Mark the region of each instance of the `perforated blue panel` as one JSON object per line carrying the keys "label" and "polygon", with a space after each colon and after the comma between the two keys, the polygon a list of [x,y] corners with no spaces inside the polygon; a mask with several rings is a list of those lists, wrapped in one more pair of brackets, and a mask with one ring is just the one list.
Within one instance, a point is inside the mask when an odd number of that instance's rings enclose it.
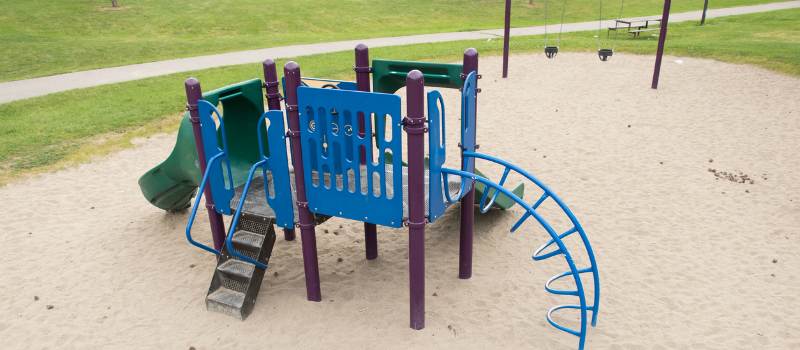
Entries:
{"label": "perforated blue panel", "polygon": [[[309,208],[312,212],[394,227],[401,227],[403,210],[402,195],[402,171],[401,100],[399,96],[387,94],[303,87],[298,87],[298,100],[305,183]],[[358,115],[360,111],[368,120],[377,117],[382,137],[380,151],[372,145],[373,121],[367,120],[365,124],[365,137],[358,137]],[[387,167],[385,160],[385,152],[390,152],[394,161],[389,166],[391,187],[387,189]],[[362,146],[366,151],[367,158],[364,173],[360,168],[359,150]]]}
{"label": "perforated blue panel", "polygon": [[[261,129],[259,126],[259,143],[262,159],[267,161],[262,167],[263,178],[266,191],[265,191],[268,204],[274,210],[276,218],[276,224],[281,227],[288,228],[294,228],[294,214],[292,200],[292,192],[288,165],[284,119],[283,111],[273,110],[265,113],[261,118],[258,125],[264,124],[264,119],[268,119],[270,123],[267,132],[270,153],[270,157],[264,157]],[[274,197],[270,197],[269,185],[268,180],[267,171],[271,171]]]}
{"label": "perforated blue panel", "polygon": [[[472,71],[464,81],[462,92],[461,129],[461,143],[464,151],[471,152],[475,152],[475,133],[476,111],[476,101],[477,97],[476,86],[476,72]],[[462,171],[474,173],[474,167],[475,161],[473,157],[468,157],[463,160]],[[472,187],[472,181],[468,181],[463,193],[468,192]]]}
{"label": "perforated blue panel", "polygon": [[[213,105],[206,101],[202,100],[198,100],[198,107],[204,151],[207,165],[210,162],[211,158],[220,153],[225,153],[215,165],[208,169],[209,175],[208,183],[209,182],[214,200],[214,205],[218,213],[227,215],[231,215],[230,201],[234,195],[234,190],[230,179],[232,179],[230,164],[228,157],[226,143],[224,125],[222,121],[221,114]],[[212,113],[216,113],[220,123],[221,132],[223,143],[222,148],[220,148],[217,140],[217,131],[215,122]],[[223,169],[227,169],[227,176],[223,173]]]}
{"label": "perforated blue panel", "polygon": [[429,221],[433,222],[446,212],[446,204],[445,206],[442,190],[442,185],[443,179],[441,173],[441,169],[445,162],[446,158],[446,152],[445,113],[444,102],[440,93],[436,90],[427,93],[429,132],[429,196]]}

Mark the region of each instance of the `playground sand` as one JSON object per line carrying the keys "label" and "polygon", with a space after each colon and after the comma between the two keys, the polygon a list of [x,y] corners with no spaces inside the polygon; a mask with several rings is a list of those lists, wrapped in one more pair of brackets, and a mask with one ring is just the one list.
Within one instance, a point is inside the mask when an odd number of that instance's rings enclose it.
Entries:
{"label": "playground sand", "polygon": [[[539,177],[565,201],[584,227],[596,253],[601,282],[601,304],[597,328],[589,328],[587,349],[800,349],[800,184],[792,174],[800,171],[800,80],[753,67],[689,58],[664,57],[659,91],[649,89],[654,57],[618,55],[602,63],[592,54],[563,53],[551,61],[538,54],[511,56],[510,78],[500,79],[500,57],[481,58],[482,88],[478,104],[478,137],[481,152],[511,161]],[[408,328],[407,230],[379,227],[379,259],[366,262],[361,224],[334,218],[317,229],[323,302],[306,302],[300,241],[285,242],[280,234],[253,313],[245,322],[205,310],[204,300],[215,265],[213,256],[188,244],[183,233],[189,212],[166,213],[145,202],[136,179],[170,154],[175,134],[140,140],[141,145],[76,168],[43,175],[0,188],[3,252],[0,256],[0,343],[3,349],[199,349],[297,348],[318,349],[493,348],[575,349],[579,339],[549,326],[544,314],[555,305],[576,302],[574,298],[553,296],[543,289],[546,280],[568,268],[561,257],[535,263],[529,256],[549,238],[530,220],[514,234],[507,231],[523,213],[519,208],[476,215],[473,278],[457,279],[459,208],[455,207],[426,230],[426,329],[417,332]],[[458,93],[444,90],[448,115],[449,164],[456,165]],[[208,218],[198,214],[195,237],[209,244]],[[541,211],[560,231],[569,228],[548,203]],[[555,314],[555,321],[577,328],[578,313],[568,311]],[[580,266],[586,260],[573,236],[567,242]],[[496,180],[502,170],[478,164],[482,171]],[[730,181],[726,173],[748,176],[754,184]],[[533,202],[540,194],[528,185],[526,197]],[[569,282],[555,287],[570,289]]]}

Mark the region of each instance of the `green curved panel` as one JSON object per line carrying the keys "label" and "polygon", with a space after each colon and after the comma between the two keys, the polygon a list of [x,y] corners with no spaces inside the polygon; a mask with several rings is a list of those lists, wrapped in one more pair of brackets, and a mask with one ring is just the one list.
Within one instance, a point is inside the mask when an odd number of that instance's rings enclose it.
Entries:
{"label": "green curved panel", "polygon": [[[253,79],[204,93],[203,99],[214,105],[221,106],[225,128],[234,186],[238,186],[244,183],[252,165],[260,160],[256,125],[264,110],[261,79]],[[202,179],[194,139],[192,127],[187,111],[179,127],[176,144],[171,154],[166,160],[143,175],[138,182],[145,198],[156,207],[166,210],[178,210],[188,208]],[[265,154],[269,154],[266,138],[264,144]],[[218,141],[222,140],[221,132],[218,128]],[[261,126],[265,136],[266,128]]]}
{"label": "green curved panel", "polygon": [[460,76],[463,70],[463,65],[459,64],[432,63],[428,62],[395,61],[389,60],[373,59],[372,64],[373,91],[377,92],[386,93],[394,93],[399,89],[406,86],[406,77],[409,72],[415,69],[421,71],[423,74],[425,86],[449,88],[459,89],[462,86],[463,80]]}

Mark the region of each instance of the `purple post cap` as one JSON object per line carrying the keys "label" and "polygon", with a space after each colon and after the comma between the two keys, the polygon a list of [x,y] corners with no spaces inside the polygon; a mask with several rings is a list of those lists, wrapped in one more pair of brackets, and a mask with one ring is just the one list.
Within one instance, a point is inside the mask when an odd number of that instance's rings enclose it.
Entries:
{"label": "purple post cap", "polygon": [[285,64],[284,69],[285,72],[294,71],[298,70],[299,69],[299,65],[295,62],[294,61],[290,61]]}
{"label": "purple post cap", "polygon": [[463,63],[464,61],[463,73],[467,74],[473,71],[477,71],[478,67],[477,68],[478,58],[478,54],[477,50],[473,48],[468,48],[464,53]]}
{"label": "purple post cap", "polygon": [[[415,69],[408,73],[407,78],[407,83],[416,82],[418,82],[424,84],[423,78],[423,74],[418,70]],[[410,83],[406,85],[410,86]]]}
{"label": "purple post cap", "polygon": [[367,50],[368,50],[368,46],[362,43],[359,43],[355,48],[355,50],[357,53],[360,52]]}
{"label": "purple post cap", "polygon": [[277,75],[275,67],[276,65],[274,60],[269,58],[263,61],[263,66],[265,77],[266,80],[273,81],[277,80]]}
{"label": "purple post cap", "polygon": [[196,101],[202,99],[202,93],[199,81],[195,77],[191,77],[186,80],[185,84],[185,88],[187,96],[187,100],[191,103],[196,103]]}

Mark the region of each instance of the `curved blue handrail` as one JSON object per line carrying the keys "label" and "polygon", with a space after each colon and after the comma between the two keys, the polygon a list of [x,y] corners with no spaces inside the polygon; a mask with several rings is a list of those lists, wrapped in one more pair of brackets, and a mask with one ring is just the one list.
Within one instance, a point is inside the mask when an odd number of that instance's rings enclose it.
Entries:
{"label": "curved blue handrail", "polygon": [[[550,310],[547,315],[548,321],[556,328],[580,337],[579,349],[583,349],[585,342],[587,321],[587,311],[592,310],[592,318],[591,325],[595,327],[599,308],[599,279],[595,257],[584,231],[575,217],[562,201],[546,185],[526,171],[506,161],[486,155],[465,151],[462,156],[488,160],[506,166],[504,178],[511,169],[527,178],[541,188],[545,193],[534,206],[528,204],[509,190],[487,179],[467,172],[451,169],[442,168],[443,177],[445,181],[448,173],[477,181],[509,197],[526,210],[525,214],[512,229],[512,231],[519,227],[527,217],[533,216],[548,233],[551,237],[551,241],[539,248],[534,256],[534,260],[542,260],[559,254],[563,254],[571,270],[549,280],[546,284],[547,291],[556,294],[562,294],[578,296],[580,301],[580,305],[566,305],[558,306]],[[560,236],[552,228],[535,209],[548,197],[552,197],[570,219],[574,227]],[[577,231],[580,235],[590,259],[591,267],[579,271],[561,239]],[[554,311],[566,308],[580,309],[581,313],[581,330],[577,331],[558,325],[551,320],[550,316]],[[593,276],[595,290],[593,305],[587,306],[586,299],[580,274],[590,272]],[[568,275],[573,275],[577,291],[561,291],[550,288],[549,283]],[[552,244],[556,244],[558,249],[541,256],[539,254]],[[485,206],[486,193],[480,206]]]}
{"label": "curved blue handrail", "polygon": [[243,191],[242,196],[240,200],[234,217],[230,225],[226,241],[226,245],[229,252],[234,256],[240,259],[265,269],[267,269],[267,265],[266,265],[248,257],[236,252],[231,245],[233,234],[237,226],[248,191],[252,181],[255,170],[267,162],[266,158],[262,160],[254,164],[249,173]]}
{"label": "curved blue handrail", "polygon": [[222,254],[220,252],[214,249],[197,242],[192,239],[191,234],[191,228],[195,218],[197,210],[203,194],[203,190],[205,187],[209,176],[210,170],[214,163],[221,159],[225,154],[224,152],[221,152],[211,158],[208,164],[200,185],[197,198],[193,206],[189,220],[187,224],[186,232],[186,236],[188,240],[191,244],[218,255]]}
{"label": "curved blue handrail", "polygon": [[[461,200],[464,196],[466,194],[464,190],[466,186],[467,179],[462,177],[462,179],[457,198],[454,201],[451,197],[449,189],[449,186],[446,186],[444,191],[446,200],[451,204],[453,204]],[[449,175],[443,171],[446,168],[442,168],[442,176],[444,184],[449,184],[447,176]]]}
{"label": "curved blue handrail", "polygon": [[[599,278],[596,266],[596,260],[591,245],[582,227],[575,216],[562,200],[550,189],[541,181],[523,169],[502,159],[474,152],[463,152],[463,157],[472,157],[491,161],[512,169],[538,186],[545,192],[533,207],[534,211],[546,198],[551,197],[557,204],[567,215],[579,234],[590,259],[590,263],[594,268],[593,277],[595,289],[594,302],[594,307],[592,321],[592,326],[596,325],[597,316],[599,305],[599,297],[600,293],[599,286]],[[519,227],[521,221],[514,226]]]}
{"label": "curved blue handrail", "polygon": [[[488,204],[484,204],[488,196],[489,191],[484,191],[479,207],[480,213],[486,213],[492,206],[496,200],[500,192],[495,191],[494,195]],[[499,183],[502,187],[511,169],[510,168],[506,168],[502,177]]]}

